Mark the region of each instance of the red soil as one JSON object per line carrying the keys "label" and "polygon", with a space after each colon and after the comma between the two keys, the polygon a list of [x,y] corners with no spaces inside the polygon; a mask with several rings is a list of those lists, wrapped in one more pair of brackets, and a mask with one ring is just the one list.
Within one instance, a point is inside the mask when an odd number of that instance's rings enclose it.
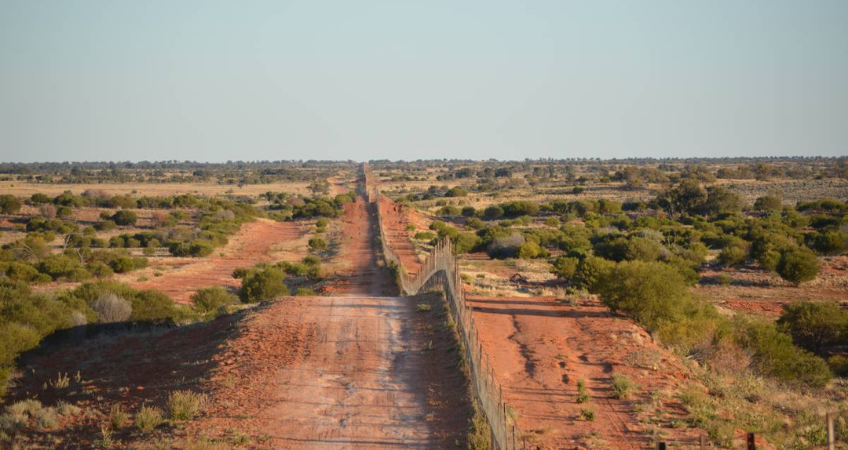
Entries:
{"label": "red soil", "polygon": [[[651,337],[631,321],[609,315],[608,309],[599,305],[567,306],[545,298],[527,298],[515,299],[470,297],[468,301],[473,308],[485,352],[490,356],[497,377],[503,384],[506,403],[517,411],[519,427],[531,436],[535,448],[577,448],[604,443],[598,448],[641,449],[650,447],[651,441],[634,408],[635,403],[648,401],[650,392],[674,388],[689,378],[689,371],[669,353],[652,342]],[[640,387],[630,400],[614,399],[610,378],[613,373],[623,373]],[[667,442],[695,444],[698,430],[664,429]],[[578,380],[583,380],[591,397],[589,403],[576,403]],[[587,406],[595,410],[595,421],[580,420],[580,411]],[[670,401],[662,407],[674,416],[680,406]]]}
{"label": "red soil", "polygon": [[[280,222],[261,219],[244,225],[237,235],[233,237],[225,248],[205,258],[167,258],[154,262],[146,272],[149,281],[130,281],[139,277],[139,271],[125,277],[131,286],[140,289],[153,289],[165,293],[178,303],[188,303],[192,294],[202,287],[217,286],[236,288],[240,285],[240,281],[232,277],[233,271],[238,268],[254,266],[256,263],[283,260],[296,261],[306,254],[306,248],[300,248],[296,251],[280,252],[285,245],[304,236],[308,229],[308,224],[296,222]],[[154,278],[150,269],[160,268],[175,265],[173,270]]]}
{"label": "red soil", "polygon": [[404,265],[410,273],[416,273],[420,265],[415,249],[409,239],[409,232],[406,227],[410,222],[410,209],[407,205],[399,204],[394,202],[386,196],[380,196],[379,208],[384,228],[392,247]]}

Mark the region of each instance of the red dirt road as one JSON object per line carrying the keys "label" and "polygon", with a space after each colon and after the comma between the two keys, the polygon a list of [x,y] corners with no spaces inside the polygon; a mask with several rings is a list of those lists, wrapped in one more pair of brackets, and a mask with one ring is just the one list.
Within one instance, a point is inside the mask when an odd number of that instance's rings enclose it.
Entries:
{"label": "red dirt road", "polygon": [[454,448],[464,437],[468,406],[463,404],[464,384],[451,361],[451,346],[433,331],[437,322],[436,307],[429,315],[416,312],[417,299],[377,296],[394,290],[388,272],[377,266],[375,208],[360,199],[346,208],[338,268],[343,271],[337,297],[288,297],[268,306],[243,323],[241,335],[228,343],[212,376],[212,394],[216,404],[208,417],[195,424],[192,433],[223,437],[228,429],[236,429],[263,440],[262,448],[297,449],[366,449]]}
{"label": "red dirt road", "polygon": [[[150,281],[128,281],[130,285],[138,289],[153,289],[163,292],[178,303],[188,303],[192,294],[200,288],[212,286],[236,287],[240,286],[240,281],[232,277],[233,270],[242,267],[250,267],[258,263],[282,260],[295,261],[303,257],[306,253],[305,245],[298,245],[299,240],[306,234],[308,227],[306,223],[290,222],[278,222],[264,219],[260,219],[244,225],[237,235],[232,238],[226,247],[205,258],[168,258],[153,264],[143,272],[134,272],[125,276],[136,279],[144,274]],[[174,269],[154,278],[153,269],[167,267],[172,265]]]}

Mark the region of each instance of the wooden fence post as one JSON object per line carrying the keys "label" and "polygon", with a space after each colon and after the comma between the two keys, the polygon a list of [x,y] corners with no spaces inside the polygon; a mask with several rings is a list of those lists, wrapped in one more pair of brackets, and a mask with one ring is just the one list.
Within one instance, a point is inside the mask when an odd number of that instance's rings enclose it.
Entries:
{"label": "wooden fence post", "polygon": [[756,450],[755,434],[753,433],[748,433],[747,436],[747,449],[750,450]]}
{"label": "wooden fence post", "polygon": [[826,413],[827,432],[827,436],[828,450],[835,450],[835,438],[834,419],[832,413]]}

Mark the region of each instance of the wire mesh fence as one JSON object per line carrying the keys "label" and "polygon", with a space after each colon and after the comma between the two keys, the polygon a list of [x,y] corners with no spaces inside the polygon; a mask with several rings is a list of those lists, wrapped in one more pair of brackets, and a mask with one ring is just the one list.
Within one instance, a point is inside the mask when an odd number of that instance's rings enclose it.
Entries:
{"label": "wire mesh fence", "polygon": [[472,388],[472,394],[479,408],[486,417],[491,429],[491,439],[494,447],[500,450],[513,450],[526,448],[522,432],[511,417],[507,405],[504,401],[502,385],[498,382],[490,359],[483,349],[470,307],[466,303],[462,289],[458,261],[448,238],[437,243],[419,269],[414,273],[409,273],[402,261],[391,245],[385,230],[379,210],[380,193],[376,187],[367,187],[369,202],[373,198],[378,208],[378,221],[382,250],[387,263],[398,268],[398,276],[403,295],[413,295],[434,287],[443,288],[462,343],[469,370]]}

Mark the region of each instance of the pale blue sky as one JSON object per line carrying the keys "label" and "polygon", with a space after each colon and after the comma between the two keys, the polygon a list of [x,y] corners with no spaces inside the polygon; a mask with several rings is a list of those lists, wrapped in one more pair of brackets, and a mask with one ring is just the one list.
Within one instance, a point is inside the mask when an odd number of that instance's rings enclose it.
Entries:
{"label": "pale blue sky", "polygon": [[2,0],[0,14],[0,161],[147,160],[366,159],[576,157],[798,155],[848,155],[848,0],[577,1],[247,1],[90,1]]}

